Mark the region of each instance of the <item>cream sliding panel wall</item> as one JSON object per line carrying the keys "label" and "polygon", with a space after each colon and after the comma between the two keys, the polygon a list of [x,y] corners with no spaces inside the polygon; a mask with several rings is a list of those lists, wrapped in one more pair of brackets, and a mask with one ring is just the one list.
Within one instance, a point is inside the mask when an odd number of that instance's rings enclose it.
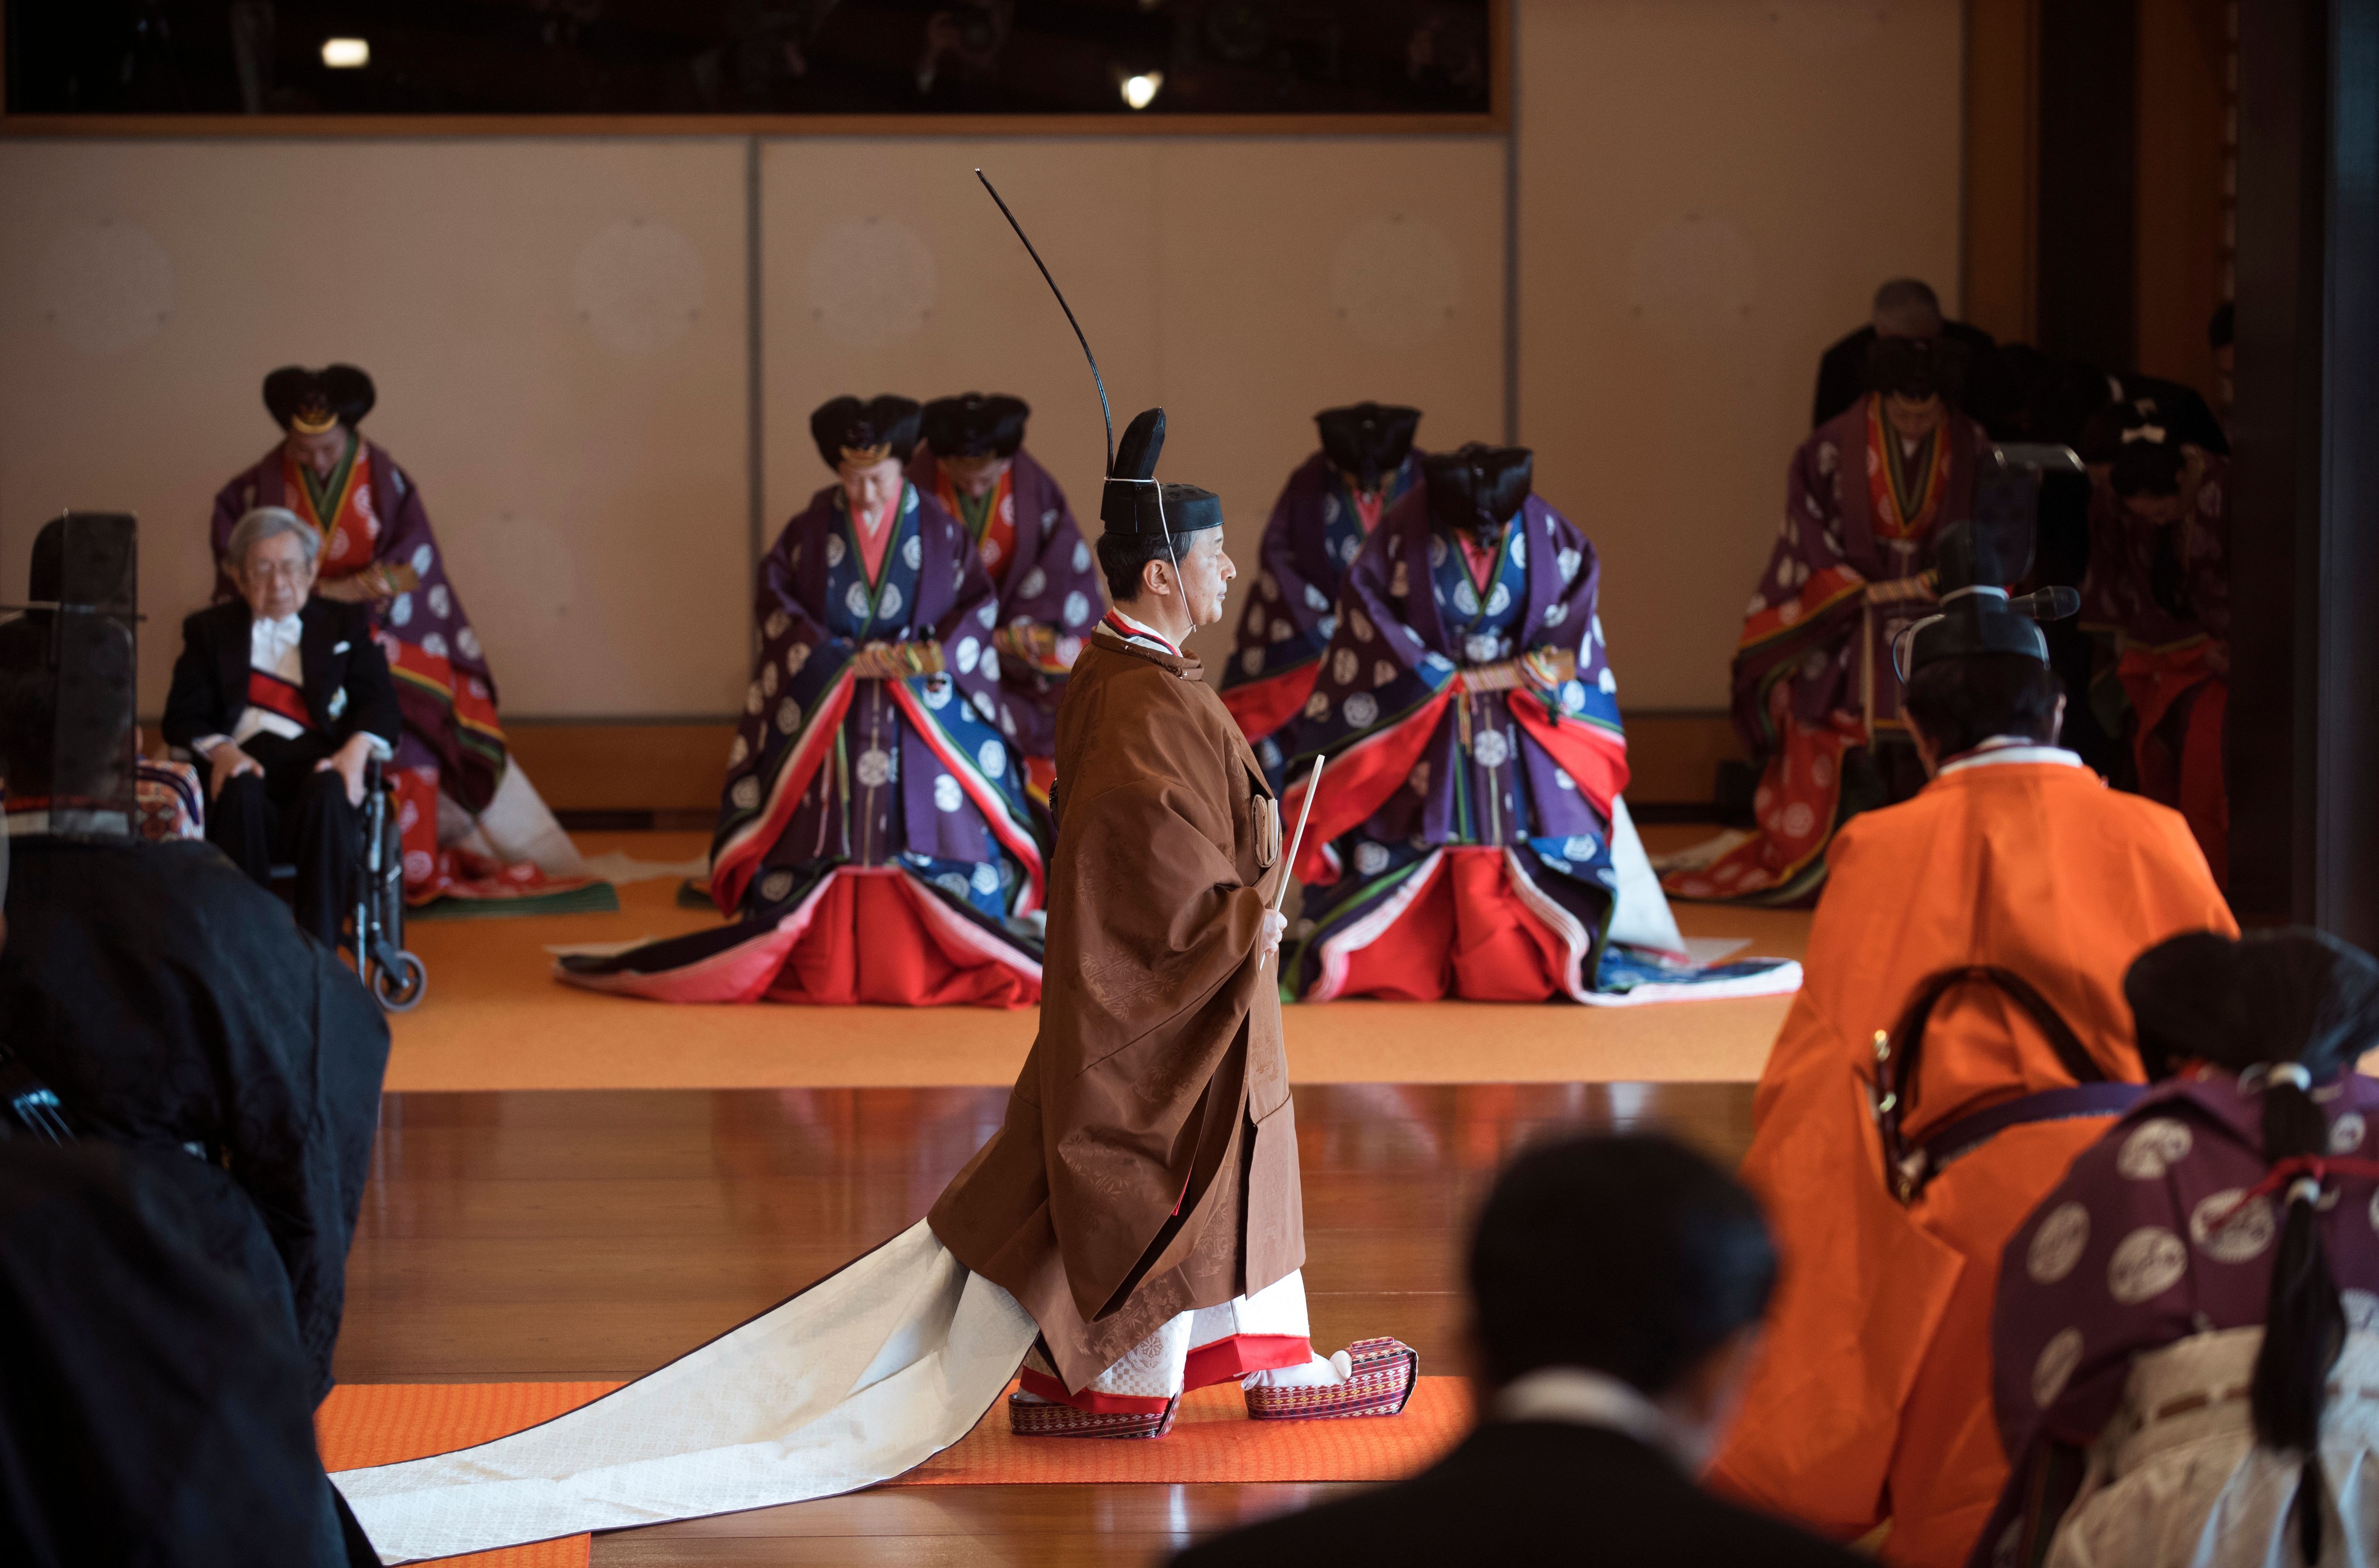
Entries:
{"label": "cream sliding panel wall", "polygon": [[1787,459],[1805,432],[1817,361],[1826,345],[1864,322],[1875,284],[1900,273],[1926,278],[1956,310],[1961,183],[1961,8],[1956,0],[1520,0],[1520,438],[1538,449],[1538,488],[1585,526],[1603,559],[1602,613],[1625,708],[1724,707],[1730,651],[1781,516]]}
{"label": "cream sliding panel wall", "polygon": [[1096,398],[1072,335],[1037,271],[972,175],[978,164],[994,179],[1058,279],[1101,359],[1118,431],[1140,408],[1163,404],[1172,428],[1159,475],[1216,489],[1241,577],[1226,621],[1194,646],[1218,675],[1242,597],[1256,579],[1255,548],[1283,481],[1318,444],[1310,416],[1321,407],[1368,397],[1421,406],[1423,445],[1499,437],[1502,417],[1503,144],[1499,139],[1151,140],[784,140],[764,146],[767,543],[829,476],[807,433],[809,411],[834,394],[898,392],[922,400],[967,389],[1014,392],[1034,407],[1027,444],[1052,468],[1091,531],[1105,454]]}
{"label": "cream sliding panel wall", "polygon": [[212,578],[205,531],[214,491],[277,440],[258,392],[263,372],[284,362],[354,361],[373,374],[380,402],[364,427],[417,481],[513,716],[719,714],[733,710],[748,670],[744,145],[739,141],[478,141],[0,143],[0,597],[20,595],[32,533],[62,506],[135,511],[142,519],[142,710],[161,708],[184,614],[207,601]]}

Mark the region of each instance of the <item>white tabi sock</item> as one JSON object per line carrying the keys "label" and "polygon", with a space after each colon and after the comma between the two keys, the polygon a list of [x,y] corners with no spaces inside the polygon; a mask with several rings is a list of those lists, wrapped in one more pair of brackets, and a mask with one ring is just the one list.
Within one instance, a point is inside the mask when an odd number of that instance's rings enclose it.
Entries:
{"label": "white tabi sock", "polygon": [[1346,1351],[1342,1350],[1327,1359],[1314,1354],[1301,1366],[1260,1370],[1247,1375],[1241,1381],[1243,1389],[1261,1387],[1325,1387],[1344,1383],[1351,1379],[1351,1363]]}

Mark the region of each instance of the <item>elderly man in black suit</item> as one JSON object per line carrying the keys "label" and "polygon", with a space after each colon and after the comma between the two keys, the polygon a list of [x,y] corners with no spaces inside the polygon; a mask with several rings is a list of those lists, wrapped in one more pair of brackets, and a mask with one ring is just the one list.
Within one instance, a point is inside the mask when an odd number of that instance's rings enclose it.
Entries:
{"label": "elderly man in black suit", "polygon": [[1522,1155],[1500,1177],[1477,1224],[1468,1266],[1483,1421],[1451,1454],[1414,1478],[1204,1543],[1175,1558],[1175,1568],[1304,1568],[1325,1561],[1389,1568],[1465,1562],[1853,1568],[1864,1559],[1699,1490],[1692,1478],[1725,1424],[1750,1366],[1777,1260],[1758,1207],[1745,1189],[1701,1156],[1660,1136],[1620,1136],[1568,1140]]}
{"label": "elderly man in black suit", "polygon": [[372,758],[387,759],[402,730],[402,715],[388,665],[362,607],[311,597],[320,542],[317,532],[285,508],[261,508],[247,513],[233,529],[228,554],[243,596],[188,617],[162,728],[166,740],[204,758],[211,774],[207,837],[261,885],[276,858],[294,862],[296,869],[296,914],[299,926],[334,946],[350,896],[367,766]]}

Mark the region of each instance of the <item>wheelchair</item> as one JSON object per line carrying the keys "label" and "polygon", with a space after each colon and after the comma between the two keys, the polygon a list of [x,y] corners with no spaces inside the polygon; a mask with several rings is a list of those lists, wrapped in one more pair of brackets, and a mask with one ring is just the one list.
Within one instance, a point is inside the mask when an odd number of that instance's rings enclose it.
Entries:
{"label": "wheelchair", "polygon": [[427,992],[427,973],[422,959],[404,947],[405,911],[403,850],[393,784],[387,779],[377,757],[368,764],[359,849],[363,859],[355,881],[356,896],[345,943],[355,960],[358,975],[383,1012],[405,1012],[417,1006]]}

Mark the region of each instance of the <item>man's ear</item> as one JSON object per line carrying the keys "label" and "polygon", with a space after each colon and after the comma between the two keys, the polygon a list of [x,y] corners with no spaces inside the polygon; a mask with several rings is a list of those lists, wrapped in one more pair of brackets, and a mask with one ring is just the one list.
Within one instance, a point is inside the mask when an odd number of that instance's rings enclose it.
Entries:
{"label": "man's ear", "polygon": [[1144,563],[1141,578],[1142,593],[1169,597],[1174,592],[1165,569],[1168,563],[1161,558]]}

